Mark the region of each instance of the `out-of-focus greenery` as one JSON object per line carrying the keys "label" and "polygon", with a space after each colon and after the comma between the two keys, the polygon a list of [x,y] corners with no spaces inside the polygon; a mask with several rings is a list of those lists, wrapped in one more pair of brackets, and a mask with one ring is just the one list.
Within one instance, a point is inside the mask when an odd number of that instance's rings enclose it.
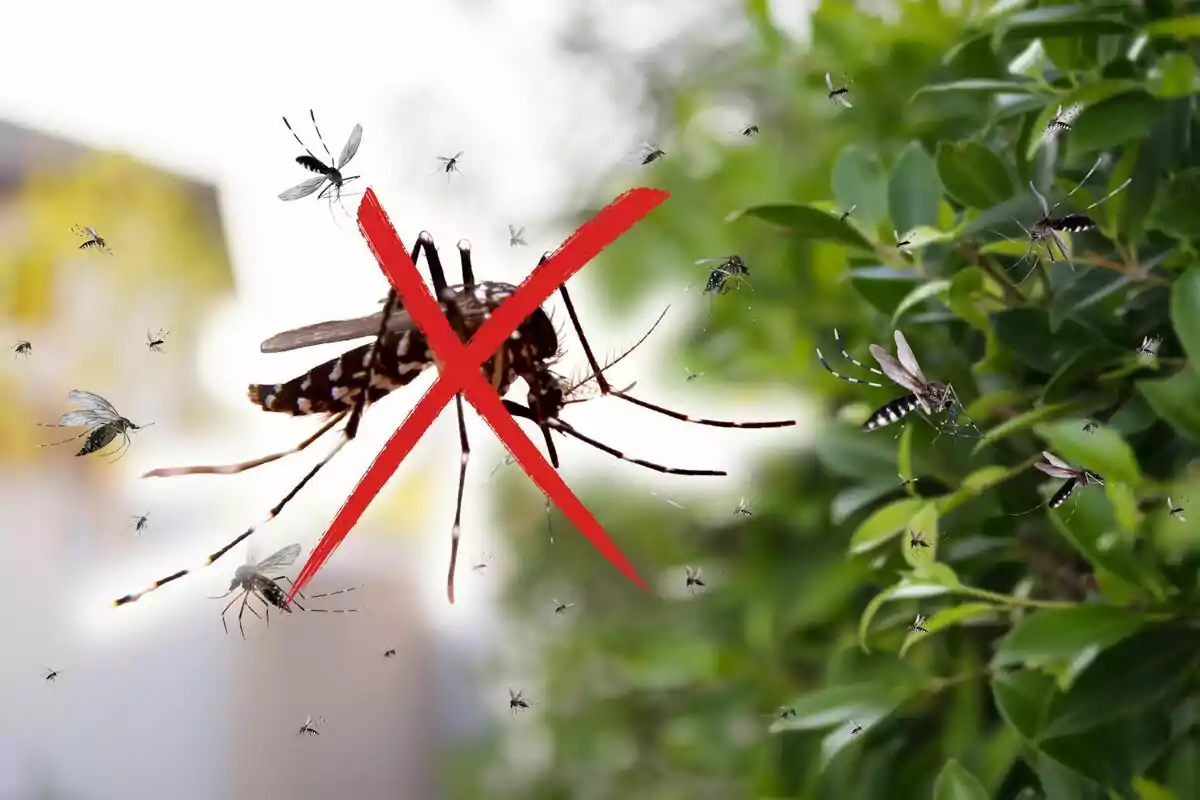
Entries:
{"label": "out-of-focus greenery", "polygon": [[[647,496],[611,497],[598,486],[581,492],[643,574],[661,568],[677,590],[652,598],[625,581],[579,536],[545,537],[534,499],[509,519],[517,569],[505,599],[514,625],[509,646],[542,684],[522,686],[535,708],[455,755],[453,774],[457,796],[520,798],[1120,798],[1200,798],[1200,586],[1194,474],[1200,428],[1200,274],[1193,237],[1200,238],[1200,163],[1194,141],[1198,17],[1181,17],[1183,3],[893,3],[886,19],[832,0],[813,12],[810,45],[796,45],[774,29],[763,2],[747,2],[750,38],[723,52],[705,52],[668,101],[667,157],[636,177],[669,190],[672,198],[604,254],[602,271],[615,310],[658,284],[697,281],[695,258],[737,252],[750,264],[754,294],[718,297],[716,319],[681,352],[679,361],[715,380],[784,382],[820,396],[836,420],[822,425],[814,446],[760,467],[753,517],[703,522]],[[873,409],[903,392],[849,385],[824,372],[814,355],[816,345],[853,376],[831,340],[835,326],[858,359],[902,329],[929,377],[951,382],[984,437],[953,436],[917,420],[866,434],[858,427]],[[1030,179],[1055,203],[1078,182],[1102,153],[1111,157],[1057,213],[1079,212],[1130,177],[1127,190],[1091,211],[1099,230],[1073,236],[1073,264],[1023,261],[1026,228],[1040,216]],[[1043,503],[1062,483],[1031,468],[1043,449],[1105,477],[1053,511]],[[706,110],[738,94],[752,100],[758,138],[704,129]],[[1058,107],[1086,104],[1070,132],[1047,144],[1040,135]],[[852,109],[840,110],[825,97],[824,73],[850,73]],[[700,562],[715,580],[693,598],[683,591],[684,564]],[[547,598],[568,595],[580,614],[556,617]],[[1135,354],[1145,335],[1162,336],[1158,358]],[[923,530],[929,549],[910,547],[909,530]],[[894,248],[893,229],[913,241],[905,254]],[[1185,508],[1186,522],[1169,514],[1167,496]],[[917,612],[929,633],[909,632]]]}

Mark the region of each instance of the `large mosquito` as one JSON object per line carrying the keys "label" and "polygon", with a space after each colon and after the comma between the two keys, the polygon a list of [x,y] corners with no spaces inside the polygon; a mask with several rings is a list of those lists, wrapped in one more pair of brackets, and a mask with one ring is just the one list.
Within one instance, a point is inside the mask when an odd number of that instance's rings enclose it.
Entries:
{"label": "large mosquito", "polygon": [[162,353],[162,346],[165,342],[166,338],[170,332],[164,329],[160,329],[158,333],[153,335],[147,332],[147,345],[149,350]]}
{"label": "large mosquito", "polygon": [[111,256],[112,252],[108,247],[106,240],[97,233],[94,227],[88,226],[83,227],[76,225],[72,229],[77,235],[85,238],[85,240],[79,247],[79,249],[95,249]]}
{"label": "large mosquito", "polygon": [[741,135],[747,137],[753,137],[758,135],[760,131],[758,124],[749,124],[751,125],[744,126],[741,131]]}
{"label": "large mosquito", "polygon": [[829,72],[825,74],[825,80],[828,91],[828,98],[836,104],[848,108],[852,108],[852,105],[848,98],[848,93],[849,89],[848,85],[835,89]]}
{"label": "large mosquito", "polygon": [[[1094,229],[1098,225],[1092,218],[1083,213],[1072,213],[1059,217],[1053,215],[1054,211],[1084,185],[1096,170],[1105,162],[1106,158],[1102,155],[1084,177],[1070,192],[1052,206],[1048,205],[1046,198],[1039,192],[1033,182],[1028,183],[1038,201],[1044,215],[1027,229],[1019,220],[1015,220],[1026,233],[1029,243],[1028,248],[1021,261],[1032,255],[1034,246],[1040,242],[1044,244],[1052,262],[1056,262],[1055,253],[1056,245],[1062,259],[1070,263],[1069,248],[1061,233],[1078,233]],[[1128,178],[1103,198],[1087,206],[1083,211],[1087,211],[1103,203],[1127,187],[1133,178]]]}
{"label": "large mosquito", "polygon": [[910,549],[919,548],[928,548],[932,546],[925,540],[923,531],[910,532]]}
{"label": "large mosquito", "polygon": [[521,226],[519,229],[514,225],[508,224],[509,236],[509,241],[510,247],[521,246],[528,246],[524,238],[525,230],[525,226]]}
{"label": "large mosquito", "polygon": [[57,425],[39,424],[44,427],[87,427],[86,431],[73,437],[41,445],[42,447],[55,446],[87,437],[75,456],[82,456],[99,452],[120,436],[122,440],[120,453],[114,461],[120,458],[131,443],[130,431],[136,431],[154,424],[137,425],[121,415],[108,401],[96,394],[81,390],[71,390],[67,399],[79,408],[61,415]]}
{"label": "large mosquito", "polygon": [[444,163],[437,169],[445,172],[448,177],[451,172],[457,172],[461,175],[462,174],[457,165],[460,158],[464,153],[464,151],[460,151],[451,157],[446,157],[438,156],[437,159]]}
{"label": "large mosquito", "polygon": [[31,342],[25,340],[21,340],[11,347],[14,353],[14,359],[18,356],[23,356],[28,357],[32,351],[32,346]]}
{"label": "large mosquito", "polygon": [[1060,134],[1070,132],[1074,121],[1083,110],[1083,104],[1077,103],[1065,109],[1060,103],[1054,116],[1045,127],[1043,137],[1043,142],[1048,142]]}
{"label": "large mosquito", "polygon": [[[348,163],[355,155],[361,143],[363,131],[361,124],[355,124],[341,152],[335,161],[324,140],[315,120],[315,113],[310,108],[310,118],[319,140],[329,159],[328,165],[316,156],[303,142],[284,116],[283,121],[298,143],[305,151],[305,155],[296,157],[295,162],[311,172],[317,173],[317,177],[309,179],[279,194],[279,199],[285,201],[297,200],[308,196],[320,189],[318,199],[329,197],[331,202],[336,199],[341,204],[341,190],[345,184],[362,176],[346,176],[342,173]],[[328,186],[321,188],[327,182]]]}
{"label": "large mosquito", "polygon": [[736,509],[732,513],[736,516],[752,517],[753,514],[744,497],[742,497]]}
{"label": "large mosquito", "polygon": [[1076,486],[1105,485],[1101,477],[1085,469],[1073,467],[1046,450],[1041,453],[1045,461],[1036,462],[1034,466],[1042,472],[1052,477],[1065,478],[1066,482],[1060,487],[1050,499],[1047,505],[1052,509],[1060,507],[1069,498]]}
{"label": "large mosquito", "polygon": [[[262,353],[280,352],[320,344],[372,337],[372,342],[355,347],[285,383],[250,385],[248,398],[264,410],[296,416],[323,416],[328,419],[315,433],[290,449],[239,463],[216,466],[187,466],[152,470],[143,477],[239,473],[304,450],[345,418],[346,423],[333,447],[265,516],[205,559],[210,565],[277,515],[347,443],[356,437],[362,414],[369,404],[410,383],[434,363],[425,337],[402,308],[393,289],[380,312],[360,318],[319,323],[278,334],[261,344]],[[667,474],[724,477],[725,471],[670,467],[628,455],[581,432],[558,416],[569,400],[564,379],[549,368],[561,357],[558,334],[547,312],[537,308],[480,368],[502,397],[519,377],[527,384],[526,405],[505,399],[504,406],[512,416],[532,421],[541,430],[552,466],[560,466],[551,431],[566,435],[624,461]],[[499,305],[518,290],[513,284],[475,280],[469,242],[458,242],[463,283],[448,287],[439,254],[429,233],[421,232],[409,257],[416,263],[422,251],[427,258],[435,295],[460,339],[467,341]],[[722,428],[774,428],[795,426],[795,420],[742,422],[697,418],[641,399],[610,385],[588,342],[566,286],[559,291],[590,368],[590,376],[601,396],[611,396],[680,421]],[[451,531],[451,553],[447,584],[448,599],[453,603],[453,577],[456,569],[466,472],[470,451],[461,399],[456,397],[461,452],[455,516]],[[114,604],[125,605],[188,573],[184,570],[168,575],[140,591],[120,597]],[[544,253],[538,265],[550,257]]]}
{"label": "large mosquito", "polygon": [[[710,295],[710,316],[713,311],[713,301],[716,295],[725,295],[736,289],[740,289],[742,285],[752,288],[748,278],[750,272],[746,263],[739,255],[733,254],[726,257],[697,259],[695,265],[716,264],[711,269],[701,295]],[[690,285],[686,288],[690,291]]]}
{"label": "large mosquito", "polygon": [[[903,388],[908,389],[910,393],[887,403],[871,414],[862,426],[862,431],[869,431],[901,421],[914,411],[919,410],[929,417],[954,408],[958,403],[951,385],[932,382],[926,379],[910,347],[901,331],[895,330],[898,360],[878,345],[870,344],[870,351],[881,367],[882,371],[870,367],[854,359],[845,349],[835,328],[834,338],[842,354],[849,362],[874,374],[886,377]],[[846,381],[876,388],[885,388],[883,384],[841,375],[832,369],[818,347],[817,354],[823,366],[834,376]]]}

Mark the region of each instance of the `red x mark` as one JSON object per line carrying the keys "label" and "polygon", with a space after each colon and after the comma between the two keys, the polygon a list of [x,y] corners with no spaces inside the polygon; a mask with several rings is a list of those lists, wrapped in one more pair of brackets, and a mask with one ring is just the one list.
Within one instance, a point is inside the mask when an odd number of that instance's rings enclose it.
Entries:
{"label": "red x mark", "polygon": [[403,304],[441,362],[440,376],[384,447],[341,508],[294,582],[287,603],[315,575],[343,540],[409,452],[455,394],[462,391],[536,484],[609,560],[631,580],[648,589],[621,552],[508,413],[493,388],[484,379],[479,368],[523,321],[584,265],[668,197],[667,191],[639,187],[626,193],[589,220],[525,280],[514,295],[504,301],[465,345],[458,339],[404,247],[372,189],[367,189],[358,211],[359,228]]}

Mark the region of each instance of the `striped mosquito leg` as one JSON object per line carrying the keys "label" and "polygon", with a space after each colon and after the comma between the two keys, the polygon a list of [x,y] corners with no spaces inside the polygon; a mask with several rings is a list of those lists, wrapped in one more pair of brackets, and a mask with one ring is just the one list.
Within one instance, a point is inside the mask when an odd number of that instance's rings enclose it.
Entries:
{"label": "striped mosquito leg", "polygon": [[875,388],[885,388],[884,384],[878,383],[841,375],[831,368],[818,347],[816,351],[820,362],[828,372],[838,378],[851,383],[864,385]]}
{"label": "striped mosquito leg", "polygon": [[[71,442],[90,434],[91,431],[85,431],[82,433],[77,435],[60,441],[43,444],[38,446],[42,447],[55,446]],[[42,424],[38,424],[47,427],[65,427],[67,426],[49,425]]]}
{"label": "striped mosquito leg", "polygon": [[562,420],[552,419],[549,422],[550,427],[590,445],[618,459],[639,465],[662,473],[679,475],[702,476],[726,476],[728,472],[715,470],[704,470],[670,467],[628,456],[617,450],[581,433],[572,426]]}
{"label": "striped mosquito leg", "polygon": [[[264,520],[250,527],[226,545],[207,557],[203,566],[209,566],[233,548],[252,535],[255,531],[275,518],[283,509],[307,484],[351,439],[343,429],[341,438],[323,459],[317,463],[285,497],[272,509]],[[149,593],[188,574],[192,570],[184,569],[158,580],[139,592],[128,594],[114,601],[115,607],[134,602]]]}
{"label": "striped mosquito leg", "polygon": [[236,474],[301,451],[305,449],[326,433],[346,415],[348,411],[341,411],[336,414],[315,433],[293,448],[260,458],[228,465],[212,466],[191,466],[154,469],[143,474],[142,478],[159,477],[169,477],[190,474]]}
{"label": "striped mosquito leg", "polygon": [[834,339],[840,350],[844,358],[851,363],[871,373],[882,377],[886,377],[885,373],[879,370],[862,363],[849,354],[840,338],[838,330],[835,328],[833,332]]}

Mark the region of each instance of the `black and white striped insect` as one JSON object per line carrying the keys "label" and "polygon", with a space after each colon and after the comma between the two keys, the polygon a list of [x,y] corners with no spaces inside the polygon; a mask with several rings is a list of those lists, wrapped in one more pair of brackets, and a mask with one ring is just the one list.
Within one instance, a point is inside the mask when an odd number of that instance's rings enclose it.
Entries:
{"label": "black and white striped insect", "polygon": [[510,694],[509,706],[510,712],[515,715],[531,707],[531,703],[523,697],[523,691],[514,691],[509,687],[509,696]]}
{"label": "black and white striped insect", "polygon": [[436,157],[443,164],[435,171],[442,171],[446,173],[449,179],[450,172],[456,172],[462,174],[457,165],[460,158],[464,153],[464,151],[460,151],[451,157],[444,157],[440,156]]}
{"label": "black and white striped insect", "polygon": [[29,341],[21,340],[11,347],[14,353],[14,359],[19,356],[23,356],[28,357],[32,351],[32,345]]}
{"label": "black and white striped insect", "polygon": [[320,735],[317,727],[325,724],[325,719],[320,716],[314,717],[309,715],[298,731],[296,735],[308,735],[315,736]]}
{"label": "black and white striped insect", "polygon": [[[886,377],[901,387],[908,389],[910,393],[887,403],[869,416],[862,426],[862,431],[869,431],[901,421],[914,411],[919,410],[929,418],[958,405],[951,385],[932,382],[925,378],[913,353],[901,331],[895,330],[898,360],[878,345],[870,344],[870,351],[881,367],[882,371],[869,367],[850,356],[842,344],[836,328],[833,337],[843,355],[849,362],[874,374]],[[844,376],[832,370],[818,347],[817,354],[823,366],[834,376],[846,381],[876,388],[885,388],[884,384]]]}
{"label": "black and white striped insect", "polygon": [[[1059,217],[1054,217],[1054,211],[1084,185],[1092,175],[1106,160],[1106,156],[1101,156],[1084,177],[1070,192],[1052,206],[1048,205],[1046,198],[1039,192],[1033,182],[1029,182],[1030,189],[1036,197],[1044,215],[1028,228],[1015,219],[1028,236],[1029,246],[1021,261],[1033,255],[1035,245],[1040,243],[1044,244],[1052,262],[1056,262],[1055,251],[1056,246],[1063,260],[1070,263],[1070,251],[1062,233],[1077,233],[1091,230],[1097,227],[1095,220],[1083,213],[1072,213]],[[1127,187],[1133,178],[1128,178],[1103,198],[1087,206],[1083,211],[1087,211],[1103,203]]]}
{"label": "black and white striped insect", "polygon": [[825,74],[825,80],[828,91],[828,98],[836,104],[846,108],[852,108],[852,105],[848,98],[849,85],[835,89],[829,72]]}
{"label": "black and white striped insect", "polygon": [[1059,104],[1055,116],[1047,123],[1043,136],[1043,142],[1048,142],[1060,134],[1070,132],[1074,121],[1084,109],[1082,104],[1076,103],[1064,110],[1063,106]]}
{"label": "black and white striped insect", "polygon": [[923,531],[910,532],[910,549],[915,548],[928,548],[931,546],[924,538]]}
{"label": "black and white striped insect", "polygon": [[77,235],[85,238],[85,240],[79,247],[79,249],[95,249],[111,256],[111,250],[108,248],[106,240],[98,234],[94,228],[90,226],[81,227],[77,225],[72,228]]}
{"label": "black and white striped insect", "polygon": [[1186,521],[1184,515],[1184,508],[1181,506],[1175,507],[1172,500],[1169,496],[1167,499],[1167,505],[1170,516],[1171,516],[1181,522]]}
{"label": "black and white striped insect", "polygon": [[47,667],[46,670],[47,674],[44,676],[44,680],[48,682],[54,682],[60,673],[60,670],[55,670]]}
{"label": "black and white striped insect", "polygon": [[385,650],[383,654],[384,658],[391,658],[396,655],[396,651],[394,648],[390,648]]}
{"label": "black and white striped insect", "polygon": [[857,204],[854,204],[847,210],[842,213],[839,218],[839,222],[844,224],[847,220],[857,208]]}
{"label": "black and white striped insect", "polygon": [[555,607],[554,612],[556,614],[561,614],[576,604],[572,603],[567,603],[561,602],[554,598],[552,601]]}
{"label": "black and white striped insect", "polygon": [[81,390],[71,390],[67,399],[79,409],[60,415],[60,421],[57,425],[38,424],[44,427],[87,427],[85,432],[61,441],[45,444],[41,447],[56,446],[87,437],[75,456],[83,456],[99,452],[119,437],[123,440],[117,460],[121,457],[131,444],[130,433],[155,424],[137,425],[121,415],[108,401],[96,394]]}
{"label": "black and white striped insect", "polygon": [[927,618],[921,614],[917,614],[915,619],[908,629],[911,632],[919,632],[928,633],[927,629],[923,625]]}
{"label": "black and white striped insect", "polygon": [[753,517],[753,515],[744,497],[739,502],[738,506],[733,512],[735,516]]}
{"label": "black and white striped insect", "polygon": [[758,124],[752,124],[744,127],[741,131],[741,136],[750,137],[757,136],[760,132]]}
{"label": "black and white striped insect", "polygon": [[527,246],[527,243],[524,238],[526,228],[522,226],[518,229],[513,224],[508,225],[509,235],[509,241],[510,247],[521,246]]}
{"label": "black and white striped insect", "polygon": [[355,155],[361,143],[363,131],[361,124],[355,125],[336,161],[323,139],[316,122],[314,113],[310,108],[310,118],[319,140],[329,159],[328,165],[313,154],[296,133],[285,116],[283,121],[298,143],[305,151],[305,155],[296,157],[295,162],[311,172],[317,173],[317,177],[309,179],[279,194],[278,198],[286,202],[306,197],[321,189],[317,199],[329,198],[331,203],[336,199],[340,204],[342,188],[348,183],[362,176],[344,176],[343,171],[349,162]]}
{"label": "black and white striped insect", "polygon": [[1105,485],[1101,477],[1085,469],[1073,467],[1046,450],[1042,454],[1044,461],[1035,462],[1035,467],[1042,472],[1052,477],[1065,478],[1066,482],[1060,487],[1050,499],[1047,505],[1052,509],[1058,508],[1069,498],[1076,486]]}
{"label": "black and white striped insect", "polygon": [[666,155],[665,151],[656,145],[649,142],[644,141],[639,144],[639,149],[636,157],[640,160],[640,165],[645,166],[650,164]]}
{"label": "black and white striped insect", "polygon": [[686,582],[685,586],[693,595],[695,592],[695,587],[703,587],[706,585],[701,578],[701,568],[697,567],[687,566],[685,568]]}
{"label": "black and white striped insect", "polygon": [[1139,356],[1145,356],[1151,358],[1156,357],[1162,341],[1161,337],[1155,336],[1145,336],[1141,344],[1136,351]]}
{"label": "black and white striped insect", "polygon": [[155,336],[147,332],[147,345],[149,350],[162,353],[162,346],[165,342],[166,337],[169,335],[169,330],[161,329]]}
{"label": "black and white striped insect", "polygon": [[148,513],[145,514],[133,516],[135,531],[140,534],[148,525]]}
{"label": "black and white striped insect", "polygon": [[[208,566],[281,513],[291,500],[355,437],[365,408],[413,381],[435,362],[425,337],[391,291],[380,312],[359,318],[318,323],[275,335],[260,345],[263,353],[282,352],[315,345],[370,337],[372,339],[283,383],[249,385],[248,398],[265,411],[327,418],[315,433],[288,450],[233,464],[174,467],[152,470],[142,477],[169,477],[193,474],[236,474],[304,450],[345,418],[337,442],[269,512],[264,520],[249,527],[205,559]],[[571,437],[613,457],[670,475],[725,476],[725,471],[671,467],[632,457],[583,433],[559,416],[574,391],[569,382],[550,368],[562,357],[558,334],[548,314],[539,308],[527,317],[480,369],[502,398],[519,378],[527,385],[526,406],[506,398],[502,402],[509,415],[535,423],[542,432],[552,467],[560,466],[551,431]],[[433,291],[456,334],[465,342],[490,318],[494,310],[518,290],[509,283],[475,281],[469,243],[462,239],[458,246],[464,283],[450,287],[431,235],[421,232],[409,257],[416,263],[424,252],[433,282]],[[691,416],[641,399],[611,386],[587,339],[566,285],[558,289],[590,369],[585,383],[593,382],[600,396],[610,396],[677,420],[711,427],[759,429],[795,426],[795,420],[751,422],[716,420]],[[459,488],[451,534],[451,552],[447,580],[447,598],[453,603],[453,580],[457,564],[465,480],[470,451],[461,397],[456,399],[460,439]],[[184,569],[114,601],[116,605],[128,604],[188,573]],[[544,253],[539,264],[550,258]]]}

